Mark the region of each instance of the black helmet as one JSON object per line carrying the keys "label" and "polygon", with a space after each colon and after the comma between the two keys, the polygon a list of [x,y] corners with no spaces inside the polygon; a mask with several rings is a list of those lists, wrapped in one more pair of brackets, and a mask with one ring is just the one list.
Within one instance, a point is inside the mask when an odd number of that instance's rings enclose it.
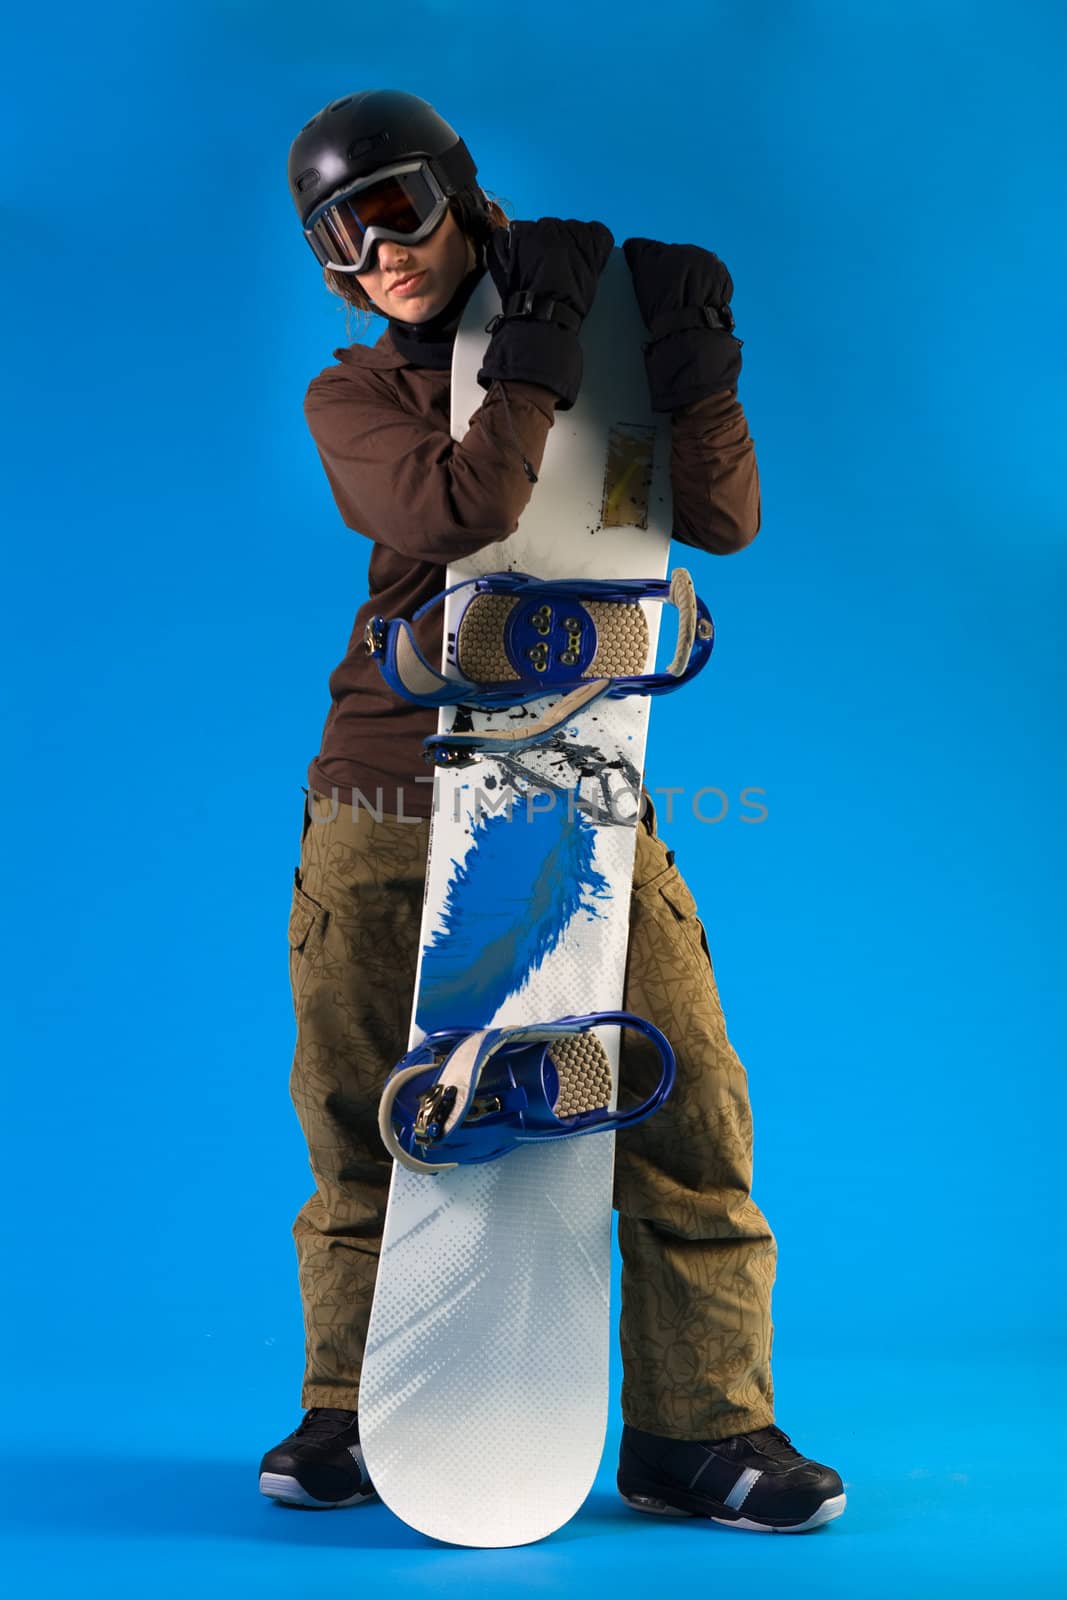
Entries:
{"label": "black helmet", "polygon": [[460,196],[474,203],[474,214],[486,214],[486,200],[476,181],[477,168],[460,136],[423,98],[395,90],[368,90],[331,102],[302,128],[290,147],[288,169],[290,191],[309,242],[318,260],[340,271],[362,270],[369,262],[378,237],[417,240],[428,236],[443,218],[450,198]]}

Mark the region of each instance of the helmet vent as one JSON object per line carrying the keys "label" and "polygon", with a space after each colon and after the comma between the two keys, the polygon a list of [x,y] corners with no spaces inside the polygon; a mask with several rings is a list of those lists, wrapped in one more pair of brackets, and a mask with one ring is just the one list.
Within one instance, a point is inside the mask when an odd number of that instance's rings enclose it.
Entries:
{"label": "helmet vent", "polygon": [[359,161],[378,146],[390,142],[390,133],[386,130],[382,130],[354,142],[346,152],[349,161]]}
{"label": "helmet vent", "polygon": [[298,193],[303,193],[308,187],[318,183],[321,175],[316,168],[308,168],[295,179],[294,185]]}
{"label": "helmet vent", "polygon": [[326,109],[329,111],[335,111],[349,104],[353,100],[354,96],[350,95],[332,102]]}

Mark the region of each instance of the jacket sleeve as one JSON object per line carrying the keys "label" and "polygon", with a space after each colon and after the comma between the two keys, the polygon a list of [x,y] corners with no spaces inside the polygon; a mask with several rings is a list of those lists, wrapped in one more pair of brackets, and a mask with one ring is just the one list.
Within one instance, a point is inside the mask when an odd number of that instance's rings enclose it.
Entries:
{"label": "jacket sleeve", "polygon": [[433,420],[403,409],[377,372],[360,372],[358,379],[329,369],[311,381],[304,402],[305,416],[345,525],[409,558],[445,565],[513,532],[534,488],[523,469],[524,455],[537,472],[554,415],[554,395],[538,386],[518,383],[494,384],[459,442]]}
{"label": "jacket sleeve", "polygon": [[673,537],[683,543],[717,554],[728,554],[744,548],[755,538],[760,526],[760,486],[754,447],[736,391],[719,392],[680,409],[672,415],[671,477],[673,500]]}

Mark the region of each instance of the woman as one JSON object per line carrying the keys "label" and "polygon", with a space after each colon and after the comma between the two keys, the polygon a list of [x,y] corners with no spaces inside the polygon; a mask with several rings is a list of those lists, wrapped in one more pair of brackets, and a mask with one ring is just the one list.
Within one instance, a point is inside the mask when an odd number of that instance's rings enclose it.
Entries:
{"label": "woman", "polygon": [[[391,1166],[377,1134],[377,1105],[386,1074],[406,1049],[418,947],[431,794],[420,748],[437,715],[392,696],[362,646],[370,616],[408,617],[443,588],[446,565],[513,530],[531,497],[555,411],[573,406],[583,377],[579,331],[614,241],[602,224],[550,218],[511,224],[477,184],[475,166],[459,135],[422,99],[392,91],[368,91],[331,103],[302,129],[290,150],[289,181],[305,233],[334,293],[388,321],[376,346],[351,345],[309,385],[304,410],[344,522],[372,540],[368,601],[356,616],[348,652],[330,680],[332,702],[319,754],[312,763],[290,925],[291,976],[298,1031],[291,1087],[318,1186],[294,1224],[307,1336],[303,1423],[262,1459],[261,1490],[282,1502],[338,1508],[373,1496],[357,1440],[359,1379]],[[617,1138],[615,1192],[623,1266],[621,1494],[639,1510],[677,1510],[752,1529],[806,1530],[839,1515],[845,1500],[837,1473],[802,1456],[774,1424],[770,1362],[775,1239],[751,1197],[751,1124],[745,1071],[729,1044],[703,928],[650,808],[637,835],[625,1004],[666,1032],[677,1054],[677,1085],[663,1109]],[[722,262],[701,248],[629,239],[624,248],[650,338],[645,357],[654,409],[672,413],[673,536],[719,555],[743,548],[759,529],[759,487],[754,451],[736,394],[741,355],[728,306],[733,286]],[[469,295],[487,269],[511,313],[496,322],[478,379],[487,394],[459,443],[450,434],[451,343]],[[416,625],[427,658],[441,659],[440,608]],[[640,1076],[640,1060],[623,1049],[622,1086]]]}

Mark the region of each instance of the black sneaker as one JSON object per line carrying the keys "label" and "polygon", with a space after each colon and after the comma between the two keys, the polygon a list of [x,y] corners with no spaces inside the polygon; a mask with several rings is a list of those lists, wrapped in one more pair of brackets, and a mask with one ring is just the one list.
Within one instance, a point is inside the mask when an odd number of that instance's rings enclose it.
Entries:
{"label": "black sneaker", "polygon": [[374,1497],[375,1492],[366,1470],[359,1442],[357,1413],[349,1410],[316,1407],[308,1410],[297,1429],[265,1454],[260,1465],[259,1492],[283,1504],[322,1509],[342,1508],[359,1504]]}
{"label": "black sneaker", "polygon": [[839,1473],[801,1455],[791,1444],[788,1436],[774,1425],[712,1442],[676,1441],[624,1425],[617,1482],[620,1494],[634,1509],[654,1514],[702,1517],[751,1531],[798,1532],[814,1529],[842,1514],[847,1500]]}

